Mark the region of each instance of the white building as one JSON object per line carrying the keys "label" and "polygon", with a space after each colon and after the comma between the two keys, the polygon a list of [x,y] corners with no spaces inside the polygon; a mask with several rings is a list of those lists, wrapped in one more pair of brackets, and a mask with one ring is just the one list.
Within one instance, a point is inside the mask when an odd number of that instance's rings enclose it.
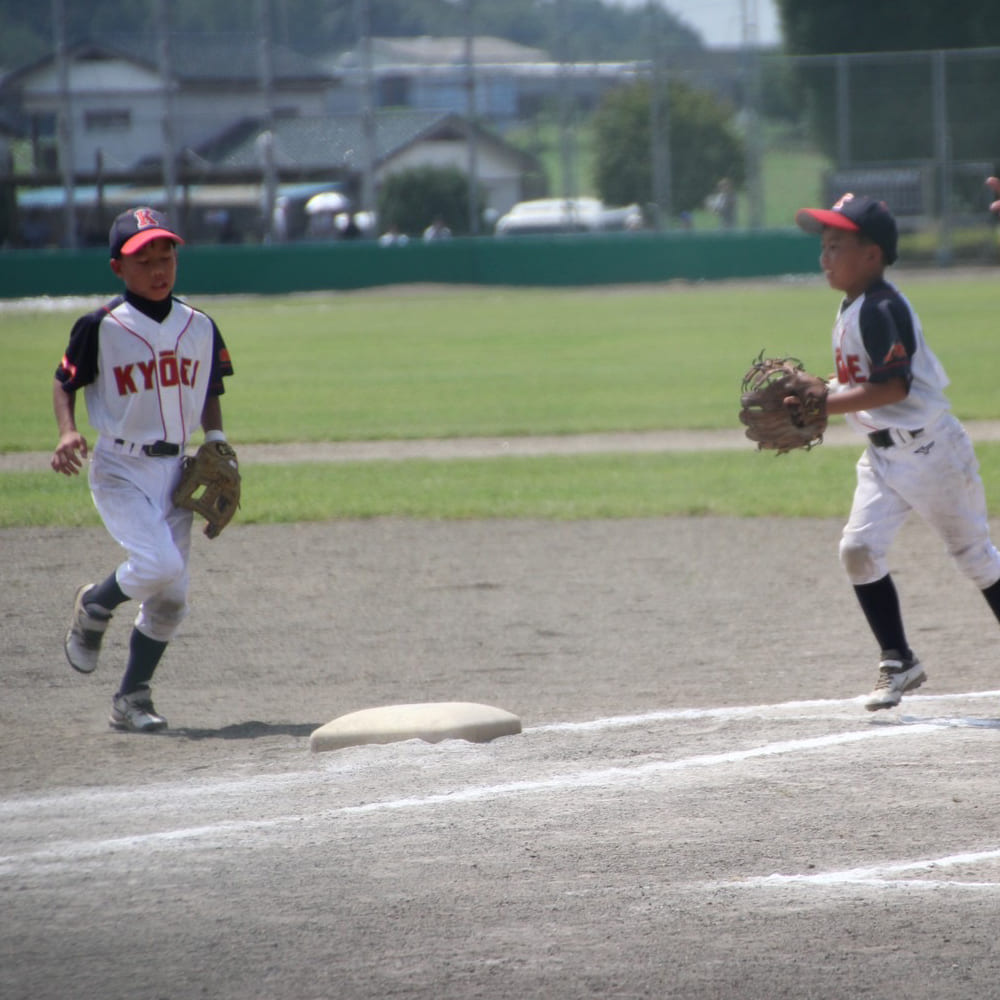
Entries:
{"label": "white building", "polygon": [[[200,35],[172,38],[170,52],[171,74],[165,78],[156,52],[125,38],[77,45],[66,52],[66,85],[62,86],[62,69],[53,53],[12,73],[0,83],[0,93],[9,107],[15,107],[32,142],[35,169],[54,171],[60,166],[58,125],[60,109],[68,106],[70,127],[68,134],[74,173],[123,172],[149,162],[161,161],[168,148],[179,158],[204,156],[214,142],[248,120],[260,120],[267,112],[260,79],[258,48],[255,38],[219,40]],[[273,51],[272,113],[278,117],[325,114],[329,94],[339,81],[318,63],[278,46]]]}
{"label": "white building", "polygon": [[[444,110],[465,114],[469,111],[469,84],[470,56],[475,79],[475,114],[500,125],[534,114],[543,102],[568,96],[575,105],[592,106],[611,88],[634,79],[643,67],[635,62],[583,62],[564,64],[554,61],[548,52],[490,36],[475,36],[470,47],[463,37],[372,38],[370,71],[374,103],[381,107],[406,107],[423,110]],[[363,62],[357,49],[343,53],[330,63],[331,69],[347,86],[334,95],[338,102],[349,101],[360,89]]]}

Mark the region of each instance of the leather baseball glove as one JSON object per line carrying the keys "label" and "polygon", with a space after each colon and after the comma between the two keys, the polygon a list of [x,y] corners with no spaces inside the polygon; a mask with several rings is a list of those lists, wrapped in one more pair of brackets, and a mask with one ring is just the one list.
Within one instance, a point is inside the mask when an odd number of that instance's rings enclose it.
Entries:
{"label": "leather baseball glove", "polygon": [[790,357],[765,359],[762,351],[742,380],[740,420],[746,427],[746,437],[758,443],[758,449],[773,449],[780,455],[796,448],[810,449],[821,442],[828,423],[826,403],[828,388],[824,380],[805,371],[800,360]]}
{"label": "leather baseball glove", "polygon": [[228,443],[223,441],[216,441],[203,443],[194,455],[184,456],[181,476],[172,496],[174,505],[190,509],[204,517],[207,522],[204,532],[209,539],[215,539],[231,520],[240,503],[241,481],[236,453]]}

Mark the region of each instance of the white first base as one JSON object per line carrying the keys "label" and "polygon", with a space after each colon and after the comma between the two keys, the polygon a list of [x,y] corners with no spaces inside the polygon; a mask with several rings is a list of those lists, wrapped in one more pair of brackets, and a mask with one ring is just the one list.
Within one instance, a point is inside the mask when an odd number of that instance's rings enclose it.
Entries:
{"label": "white first base", "polygon": [[462,739],[473,742],[488,742],[498,737],[517,734],[522,731],[521,721],[515,714],[487,705],[459,702],[394,705],[365,709],[341,716],[313,731],[310,737],[310,749],[314,752],[334,750],[356,745],[383,744],[413,739],[434,743],[449,739]]}

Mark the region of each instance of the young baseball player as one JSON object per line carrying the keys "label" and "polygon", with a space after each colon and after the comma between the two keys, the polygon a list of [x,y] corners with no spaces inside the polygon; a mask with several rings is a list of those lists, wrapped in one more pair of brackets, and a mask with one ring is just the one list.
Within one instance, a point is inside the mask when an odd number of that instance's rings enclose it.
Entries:
{"label": "young baseball player", "polygon": [[844,414],[849,425],[867,437],[867,448],[856,465],[857,481],[851,513],[840,540],[840,559],[881,651],[877,684],[864,703],[870,711],[898,706],[903,694],[920,686],[927,677],[905,634],[898,597],[886,560],[890,545],[910,511],[915,509],[939,535],[961,571],[979,587],[993,612],[1000,620],[1000,554],[990,539],[984,491],[972,443],[959,421],[952,414],[945,392],[949,379],[924,339],[921,324],[910,303],[884,277],[884,269],[897,259],[897,223],[884,202],[847,193],[830,209],[802,209],[795,215],[798,226],[821,237],[820,265],[830,286],[844,294],[833,328],[832,344],[836,371],[827,403],[829,414]]}
{"label": "young baseball player", "polygon": [[[145,207],[128,210],[117,217],[110,230],[110,268],[124,282],[124,293],[75,321],[65,354],[55,373],[53,404],[60,437],[50,464],[56,472],[76,476],[89,454],[89,481],[93,501],[109,533],[125,549],[126,559],[104,580],[78,589],[64,646],[71,667],[86,675],[95,671],[103,637],[115,609],[130,599],[139,601],[126,669],[112,701],[111,727],[143,733],[164,729],[168,723],[154,708],[149,684],[165,649],[187,611],[192,511],[175,507],[170,498],[179,476],[186,442],[200,423],[207,441],[224,440],[220,397],[233,366],[213,319],[172,296],[177,270],[177,245],[184,242],[161,213]],[[89,420],[99,436],[92,451],[75,424],[75,400],[83,388]]]}

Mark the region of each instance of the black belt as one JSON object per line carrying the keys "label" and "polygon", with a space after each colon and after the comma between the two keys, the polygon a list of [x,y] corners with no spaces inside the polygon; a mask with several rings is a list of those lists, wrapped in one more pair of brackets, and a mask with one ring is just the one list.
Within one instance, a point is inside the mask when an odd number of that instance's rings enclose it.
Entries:
{"label": "black belt", "polygon": [[[162,441],[158,441],[154,443],[142,445],[140,449],[143,454],[152,457],[172,457],[180,454],[181,448],[178,444]],[[115,440],[115,444],[121,446],[126,445],[128,442],[121,438]]]}
{"label": "black belt", "polygon": [[[883,429],[868,434],[868,438],[873,445],[880,448],[889,448],[895,446],[896,443],[893,438],[891,429]],[[902,433],[907,434],[912,438],[916,438],[923,434],[925,429],[922,428],[910,431],[902,431]]]}

